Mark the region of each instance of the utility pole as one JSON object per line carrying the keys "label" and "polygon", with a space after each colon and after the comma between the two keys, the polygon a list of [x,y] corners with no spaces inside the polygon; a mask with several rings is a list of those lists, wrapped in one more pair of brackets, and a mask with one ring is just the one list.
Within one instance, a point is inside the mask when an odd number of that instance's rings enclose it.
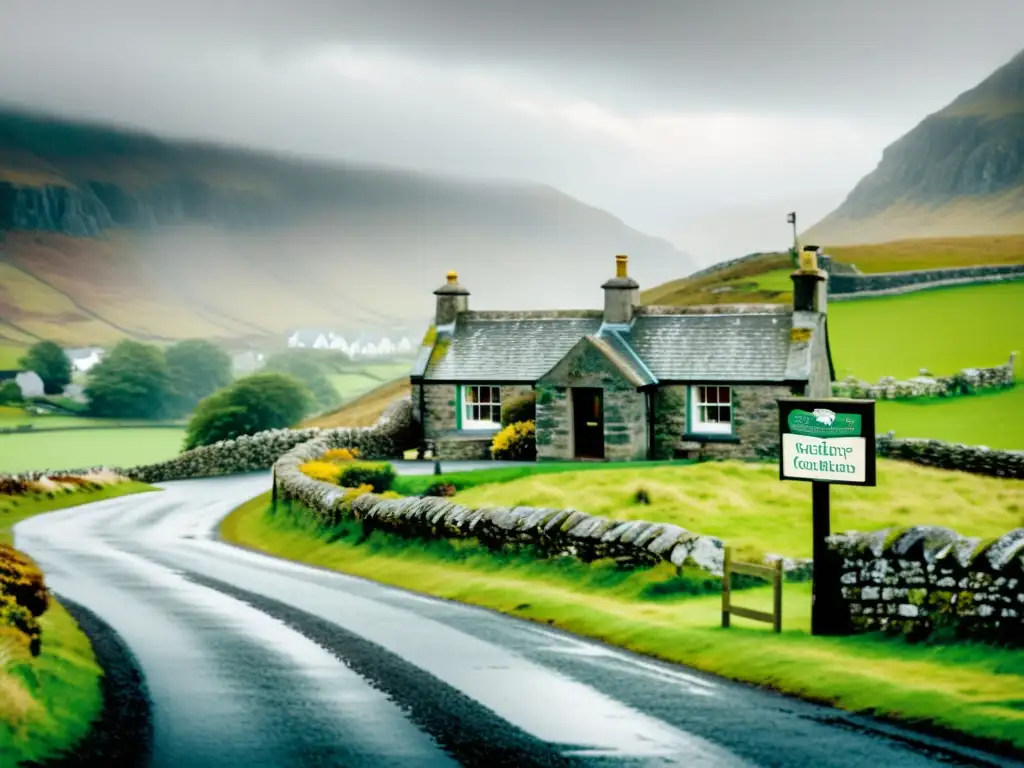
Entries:
{"label": "utility pole", "polygon": [[794,267],[797,266],[799,250],[796,217],[796,212],[790,212],[787,217],[787,223],[792,224],[793,232],[793,245],[791,251],[791,256],[793,260]]}

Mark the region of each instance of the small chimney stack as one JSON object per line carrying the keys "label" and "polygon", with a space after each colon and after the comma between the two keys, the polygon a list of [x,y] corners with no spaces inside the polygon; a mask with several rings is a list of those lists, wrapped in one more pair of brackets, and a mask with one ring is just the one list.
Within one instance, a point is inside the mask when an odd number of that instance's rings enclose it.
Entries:
{"label": "small chimney stack", "polygon": [[827,283],[828,273],[819,268],[818,259],[821,254],[821,247],[814,245],[806,245],[801,251],[798,258],[799,268],[791,274],[791,278],[793,282],[793,305],[794,311],[807,311],[825,314],[827,310]]}
{"label": "small chimney stack", "polygon": [[616,275],[603,284],[605,295],[604,320],[605,324],[620,325],[629,325],[632,321],[634,308],[640,305],[639,284],[628,276],[628,255],[616,255]]}
{"label": "small chimney stack", "polygon": [[446,283],[433,292],[437,297],[436,304],[435,323],[437,327],[446,326],[455,322],[458,314],[468,310],[468,300],[469,292],[458,283],[458,274],[454,271],[448,271]]}

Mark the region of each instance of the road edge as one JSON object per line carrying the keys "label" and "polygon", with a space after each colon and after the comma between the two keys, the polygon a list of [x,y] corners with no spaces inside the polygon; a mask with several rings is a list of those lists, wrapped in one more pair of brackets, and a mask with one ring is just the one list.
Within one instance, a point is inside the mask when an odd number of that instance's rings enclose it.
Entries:
{"label": "road edge", "polygon": [[67,598],[54,594],[89,640],[102,672],[100,680],[102,703],[99,717],[93,722],[87,735],[76,745],[43,761],[23,763],[23,768],[76,768],[103,765],[125,768],[144,768],[150,763],[153,735],[151,704],[144,676],[136,658],[124,640],[114,629],[88,608]]}
{"label": "road edge", "polygon": [[222,534],[222,522],[239,507],[235,506],[215,522],[208,532],[210,540],[241,550],[319,571],[375,584],[393,590],[444,603],[449,603],[515,620],[575,639],[596,644],[653,663],[679,669],[715,682],[753,689],[772,694],[789,701],[827,709],[834,713],[829,719],[832,725],[850,730],[869,733],[894,742],[912,745],[930,753],[940,755],[966,765],[995,767],[1002,764],[996,761],[1008,759],[1019,765],[1024,765],[1024,752],[1002,742],[996,742],[927,722],[886,716],[875,713],[842,709],[827,701],[784,691],[774,687],[728,677],[619,646],[602,639],[575,633],[548,622],[539,621],[482,605],[440,596],[303,561],[278,556],[270,552],[227,539]]}

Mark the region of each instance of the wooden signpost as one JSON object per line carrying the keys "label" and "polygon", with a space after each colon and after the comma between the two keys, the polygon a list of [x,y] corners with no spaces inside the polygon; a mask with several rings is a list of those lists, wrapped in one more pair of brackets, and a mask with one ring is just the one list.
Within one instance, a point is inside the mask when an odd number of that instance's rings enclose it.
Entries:
{"label": "wooden signpost", "polygon": [[830,485],[838,484],[874,487],[876,483],[875,432],[874,400],[834,398],[817,399],[801,398],[785,398],[778,401],[780,420],[780,480],[804,481],[812,484],[813,569],[811,635],[840,635],[850,633],[849,616],[844,607],[836,564],[827,547],[827,538],[830,534]]}

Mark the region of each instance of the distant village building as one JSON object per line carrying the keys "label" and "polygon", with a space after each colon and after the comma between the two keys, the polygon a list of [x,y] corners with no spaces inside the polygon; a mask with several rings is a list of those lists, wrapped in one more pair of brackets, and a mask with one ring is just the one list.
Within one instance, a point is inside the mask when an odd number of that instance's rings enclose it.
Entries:
{"label": "distant village building", "polygon": [[434,441],[440,458],[487,459],[493,435],[500,429],[501,406],[511,398],[535,392],[537,460],[643,460],[692,456],[753,457],[773,455],[778,445],[778,398],[799,395],[829,397],[834,376],[826,324],[826,274],[817,267],[816,253],[805,253],[794,276],[794,305],[718,305],[698,307],[640,306],[639,285],[627,274],[627,257],[618,256],[616,275],[603,284],[604,310],[587,311],[471,312],[468,292],[451,272],[446,283],[436,290],[435,342],[421,348],[411,375],[414,416],[424,440]]}
{"label": "distant village building", "polygon": [[102,360],[105,353],[101,347],[88,347],[84,348],[74,348],[64,349],[64,352],[71,362],[74,371],[81,373],[86,373],[99,362]]}
{"label": "distant village building", "polygon": [[303,329],[292,332],[286,336],[288,348],[301,348],[330,349],[342,352],[352,359],[361,358],[375,359],[388,357],[398,354],[410,354],[413,350],[413,345],[408,336],[402,335],[397,342],[388,334],[366,331],[348,331],[344,332],[310,329]]}
{"label": "distant village building", "polygon": [[8,370],[2,370],[0,373],[0,384],[10,381],[14,381],[20,389],[23,398],[27,398],[42,397],[45,393],[44,383],[40,376],[34,371]]}

